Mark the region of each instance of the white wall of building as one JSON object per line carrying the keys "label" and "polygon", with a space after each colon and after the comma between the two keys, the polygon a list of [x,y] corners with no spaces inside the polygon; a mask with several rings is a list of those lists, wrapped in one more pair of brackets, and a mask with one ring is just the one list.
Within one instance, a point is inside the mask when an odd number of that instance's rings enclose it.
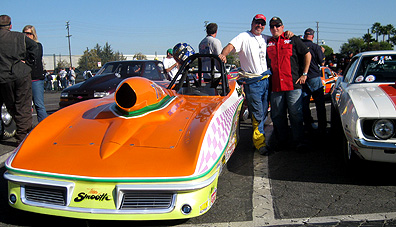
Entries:
{"label": "white wall of building", "polygon": [[[56,68],[57,62],[63,60],[69,63],[70,63],[70,56],[68,55],[44,55],[43,58],[44,69],[47,70],[53,70]],[[78,66],[78,60],[83,56],[81,55],[73,55],[71,56],[72,62],[72,66],[77,68]],[[157,60],[161,61],[167,56],[165,55],[146,55],[147,59],[149,60],[153,60],[157,57]],[[125,58],[126,56],[126,60],[134,60],[133,57],[135,55],[124,55]]]}

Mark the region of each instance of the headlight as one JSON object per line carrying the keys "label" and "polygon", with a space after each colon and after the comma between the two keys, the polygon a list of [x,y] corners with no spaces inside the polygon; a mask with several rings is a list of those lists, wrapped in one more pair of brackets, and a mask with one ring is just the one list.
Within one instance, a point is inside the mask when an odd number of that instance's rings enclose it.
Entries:
{"label": "headlight", "polygon": [[65,93],[61,93],[61,98],[67,98],[68,97],[68,93],[64,92]]}
{"label": "headlight", "polygon": [[388,120],[378,120],[374,122],[373,127],[373,132],[376,138],[385,140],[391,138],[394,134],[394,124],[392,121]]}
{"label": "headlight", "polygon": [[95,98],[99,98],[107,96],[111,93],[109,92],[94,92],[94,96]]}

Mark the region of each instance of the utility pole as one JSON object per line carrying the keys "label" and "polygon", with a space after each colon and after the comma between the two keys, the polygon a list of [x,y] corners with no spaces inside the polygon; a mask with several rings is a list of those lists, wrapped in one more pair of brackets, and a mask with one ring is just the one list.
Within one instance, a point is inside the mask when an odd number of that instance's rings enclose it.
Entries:
{"label": "utility pole", "polygon": [[66,25],[67,33],[69,35],[65,36],[68,38],[69,51],[70,63],[70,67],[72,67],[72,64],[71,51],[70,39],[71,35],[69,33],[69,21],[66,21]]}
{"label": "utility pole", "polygon": [[317,26],[317,32],[316,30],[317,36],[316,34],[317,40],[317,45],[319,45],[319,22],[316,22]]}

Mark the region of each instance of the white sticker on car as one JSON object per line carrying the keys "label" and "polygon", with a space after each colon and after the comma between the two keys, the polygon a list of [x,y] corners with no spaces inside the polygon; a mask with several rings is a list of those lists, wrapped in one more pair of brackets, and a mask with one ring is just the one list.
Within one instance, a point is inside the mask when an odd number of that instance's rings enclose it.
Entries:
{"label": "white sticker on car", "polygon": [[355,79],[356,84],[357,83],[359,83],[363,81],[364,80],[364,76],[361,75],[359,76]]}
{"label": "white sticker on car", "polygon": [[375,80],[375,76],[374,75],[370,75],[366,77],[365,80],[367,82],[374,82]]}

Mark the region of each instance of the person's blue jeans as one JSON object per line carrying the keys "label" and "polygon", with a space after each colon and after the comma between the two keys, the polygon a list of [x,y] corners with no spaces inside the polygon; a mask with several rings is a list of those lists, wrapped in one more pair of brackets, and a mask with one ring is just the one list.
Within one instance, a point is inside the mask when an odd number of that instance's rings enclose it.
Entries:
{"label": "person's blue jeans", "polygon": [[37,114],[37,118],[39,123],[40,122],[45,118],[47,117],[47,114],[44,103],[44,80],[38,80],[32,82],[32,98]]}
{"label": "person's blue jeans", "polygon": [[288,137],[289,133],[288,118],[289,117],[291,128],[293,143],[297,145],[302,143],[304,138],[303,133],[303,123],[302,100],[302,89],[296,89],[291,91],[272,92],[270,101],[271,105],[271,118],[273,122],[274,130],[277,142],[279,144],[287,142]]}
{"label": "person's blue jeans", "polygon": [[244,85],[245,93],[249,111],[252,115],[253,135],[253,142],[257,150],[258,149],[266,145],[265,140],[264,124],[267,117],[268,111],[268,105],[269,107],[268,99],[269,79],[264,79],[259,81]]}
{"label": "person's blue jeans", "polygon": [[327,125],[325,102],[323,86],[322,81],[320,77],[312,78],[307,80],[305,85],[303,85],[303,114],[305,127],[311,130],[311,124],[313,121],[309,105],[310,105],[310,99],[312,95],[315,103],[317,114],[318,124],[320,132],[325,132]]}

